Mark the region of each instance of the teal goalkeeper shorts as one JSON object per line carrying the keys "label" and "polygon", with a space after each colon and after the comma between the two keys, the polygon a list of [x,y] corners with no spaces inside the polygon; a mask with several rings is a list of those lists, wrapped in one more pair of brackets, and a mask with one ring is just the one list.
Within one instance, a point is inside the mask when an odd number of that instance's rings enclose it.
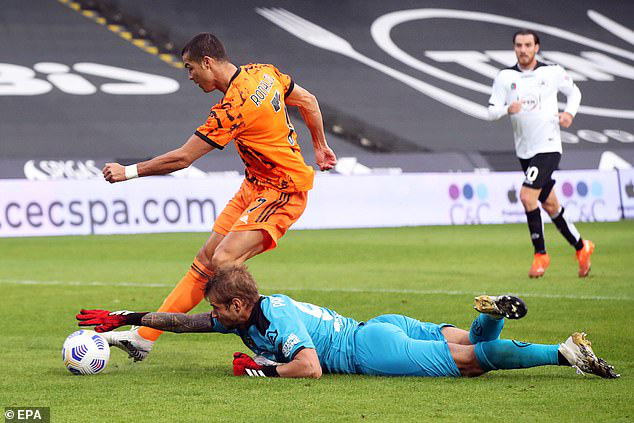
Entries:
{"label": "teal goalkeeper shorts", "polygon": [[460,371],[451,356],[448,345],[442,333],[442,328],[453,325],[445,324],[437,324],[421,322],[403,315],[390,314],[379,316],[370,320],[360,327],[355,334],[355,365],[357,373],[371,375],[394,376],[460,377]]}

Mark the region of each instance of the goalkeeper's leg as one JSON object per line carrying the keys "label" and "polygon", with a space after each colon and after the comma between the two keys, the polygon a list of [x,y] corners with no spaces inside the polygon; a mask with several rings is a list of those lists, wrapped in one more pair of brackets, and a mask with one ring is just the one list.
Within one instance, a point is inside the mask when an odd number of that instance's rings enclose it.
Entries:
{"label": "goalkeeper's leg", "polygon": [[469,331],[468,337],[471,344],[475,344],[479,342],[490,341],[498,339],[504,326],[504,318],[513,319],[519,319],[525,316],[527,312],[527,307],[523,300],[518,297],[510,295],[494,296],[482,295],[474,298],[474,309],[481,313],[473,322]]}
{"label": "goalkeeper's leg", "polygon": [[460,371],[452,359],[446,340],[424,340],[410,338],[401,326],[385,322],[384,318],[370,320],[359,328],[355,336],[355,359],[356,371],[361,374],[391,376],[449,376],[456,377],[460,376]]}

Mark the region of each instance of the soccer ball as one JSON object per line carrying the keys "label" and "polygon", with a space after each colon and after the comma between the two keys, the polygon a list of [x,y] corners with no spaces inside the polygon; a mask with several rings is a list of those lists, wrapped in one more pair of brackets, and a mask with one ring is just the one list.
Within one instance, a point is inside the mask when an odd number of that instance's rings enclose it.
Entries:
{"label": "soccer ball", "polygon": [[110,349],[108,343],[102,336],[95,332],[90,330],[79,330],[69,335],[64,342],[62,352],[62,358],[67,369],[72,373],[76,375],[83,375],[96,374],[102,371],[108,363],[110,356]]}

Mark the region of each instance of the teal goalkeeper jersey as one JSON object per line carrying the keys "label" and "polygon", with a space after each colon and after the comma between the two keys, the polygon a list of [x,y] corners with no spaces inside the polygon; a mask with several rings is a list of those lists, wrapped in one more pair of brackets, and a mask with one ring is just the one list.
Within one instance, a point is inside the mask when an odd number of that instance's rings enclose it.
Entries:
{"label": "teal goalkeeper jersey", "polygon": [[231,330],[226,328],[215,319],[213,331],[221,333],[233,333],[241,337],[245,345],[252,351],[269,359],[282,363],[290,362],[302,348],[314,348],[318,355],[323,371],[330,373],[355,373],[354,354],[354,334],[359,325],[356,320],[342,316],[332,310],[311,304],[296,301],[285,295],[276,294],[269,296],[262,296],[250,316],[249,327],[245,330]]}

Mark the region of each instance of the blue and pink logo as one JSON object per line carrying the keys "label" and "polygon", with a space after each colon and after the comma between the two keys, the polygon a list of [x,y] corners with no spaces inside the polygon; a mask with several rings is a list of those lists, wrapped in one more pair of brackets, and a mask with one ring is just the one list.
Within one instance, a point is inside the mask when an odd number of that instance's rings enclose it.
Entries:
{"label": "blue and pink logo", "polygon": [[575,194],[582,198],[589,197],[595,197],[597,198],[603,196],[603,186],[599,181],[595,180],[589,184],[584,181],[579,181],[575,183],[566,181],[561,186],[561,191],[565,199],[566,198],[572,198]]}
{"label": "blue and pink logo", "polygon": [[452,183],[448,189],[448,194],[452,201],[449,211],[449,217],[451,224],[477,224],[482,223],[483,216],[489,208],[487,200],[490,194],[487,186],[483,183],[474,184],[467,182],[462,184]]}
{"label": "blue and pink logo", "polygon": [[482,201],[486,200],[489,194],[488,189],[486,185],[481,183],[475,186],[470,183],[466,183],[461,187],[456,184],[451,184],[449,187],[449,195],[452,200],[458,200],[462,196],[466,200],[471,200],[477,197],[478,200]]}

